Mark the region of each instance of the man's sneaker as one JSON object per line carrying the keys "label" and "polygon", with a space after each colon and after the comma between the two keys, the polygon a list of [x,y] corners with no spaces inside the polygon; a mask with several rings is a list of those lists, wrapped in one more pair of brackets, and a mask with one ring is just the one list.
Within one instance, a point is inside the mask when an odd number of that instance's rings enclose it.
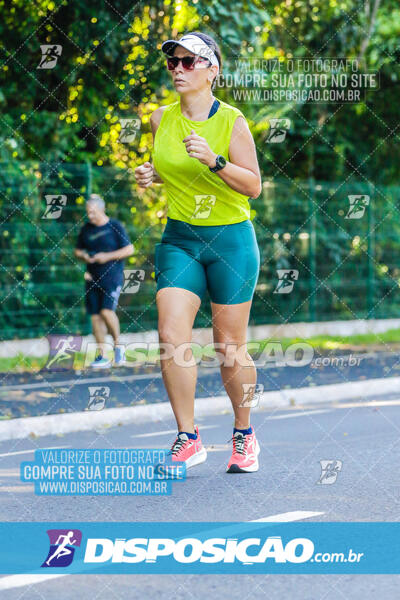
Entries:
{"label": "man's sneaker", "polygon": [[232,437],[233,445],[233,451],[226,472],[230,473],[253,472],[257,471],[259,468],[258,458],[257,458],[260,451],[260,447],[255,435],[254,430],[252,426],[252,433],[245,435],[237,430]]}
{"label": "man's sneaker", "polygon": [[161,470],[168,473],[169,471],[174,469],[173,462],[185,462],[186,469],[187,469],[202,463],[207,459],[207,452],[202,443],[198,428],[196,425],[195,429],[195,433],[197,433],[197,439],[192,439],[188,438],[187,434],[183,432],[179,432],[174,442],[171,447],[168,458],[172,461],[172,466],[162,465],[158,466]]}
{"label": "man's sneaker", "polygon": [[124,348],[116,346],[114,350],[114,365],[116,366],[120,366],[124,364],[125,364],[126,360],[125,355]]}
{"label": "man's sneaker", "polygon": [[111,366],[111,360],[105,358],[100,355],[98,355],[95,359],[90,365],[90,367],[95,368],[107,368]]}

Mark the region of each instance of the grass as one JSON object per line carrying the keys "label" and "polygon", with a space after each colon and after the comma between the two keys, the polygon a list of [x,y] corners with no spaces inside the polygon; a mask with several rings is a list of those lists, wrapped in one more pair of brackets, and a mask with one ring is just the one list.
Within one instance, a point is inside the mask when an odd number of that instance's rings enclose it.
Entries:
{"label": "grass", "polygon": [[[400,329],[393,329],[382,333],[376,334],[371,333],[347,336],[320,335],[307,338],[279,338],[259,340],[259,351],[263,349],[267,344],[280,343],[284,352],[293,343],[307,343],[315,349],[322,351],[353,349],[366,349],[373,347],[384,350],[386,344],[400,344]],[[46,355],[40,358],[27,356],[20,354],[12,358],[0,358],[0,372],[27,373],[37,372],[44,367],[47,361]],[[131,352],[127,351],[127,360],[139,365],[145,362],[156,364],[158,356],[158,349],[153,349],[148,352],[144,349]],[[76,352],[73,368],[77,370],[85,368],[85,354]],[[196,358],[202,355],[202,349],[195,345],[194,354]],[[204,354],[210,357],[216,356],[214,352],[209,346]],[[94,356],[89,359],[93,360]]]}
{"label": "grass", "polygon": [[383,351],[386,344],[400,344],[400,329],[393,329],[377,334],[371,333],[346,336],[322,335],[314,336],[307,338],[282,338],[281,342],[284,348],[293,343],[306,342],[316,349],[322,349],[329,350],[354,348],[359,350],[360,347],[377,346],[382,346]]}

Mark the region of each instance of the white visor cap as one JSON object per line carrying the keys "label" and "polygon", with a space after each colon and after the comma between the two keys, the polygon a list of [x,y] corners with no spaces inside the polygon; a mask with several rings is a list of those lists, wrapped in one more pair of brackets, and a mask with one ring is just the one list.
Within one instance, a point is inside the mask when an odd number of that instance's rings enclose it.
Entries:
{"label": "white visor cap", "polygon": [[209,59],[212,65],[217,66],[219,72],[219,63],[216,55],[212,49],[200,38],[196,35],[192,34],[187,34],[179,40],[168,40],[162,43],[161,50],[168,55],[172,55],[176,45],[180,45],[191,52],[199,56]]}

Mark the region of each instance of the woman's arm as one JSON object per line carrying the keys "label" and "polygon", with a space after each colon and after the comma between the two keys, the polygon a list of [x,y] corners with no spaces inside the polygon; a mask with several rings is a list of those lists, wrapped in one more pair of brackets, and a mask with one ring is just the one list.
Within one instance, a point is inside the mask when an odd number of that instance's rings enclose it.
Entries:
{"label": "woman's arm", "polygon": [[[239,116],[236,120],[233,128],[229,148],[229,160],[225,167],[214,174],[222,178],[232,189],[255,199],[260,195],[262,187],[261,177],[258,162],[254,140],[247,123],[243,117]],[[208,166],[215,166],[215,159],[213,164]]]}
{"label": "woman's arm", "polygon": [[[246,121],[244,117],[240,116],[236,120],[232,131],[229,149],[229,160],[224,168],[213,174],[219,176],[231,188],[240,193],[256,199],[261,194],[261,179],[254,141]],[[207,140],[197,134],[192,130],[190,134],[183,139],[189,156],[196,158],[201,162],[209,167],[215,166],[217,154],[209,146]]]}
{"label": "woman's arm", "polygon": [[[165,106],[160,107],[153,112],[150,117],[150,124],[152,129],[153,139],[153,144],[154,146],[155,135],[158,127],[160,123]],[[154,183],[163,183],[163,181],[155,170],[154,166],[152,164],[154,173],[153,180]]]}

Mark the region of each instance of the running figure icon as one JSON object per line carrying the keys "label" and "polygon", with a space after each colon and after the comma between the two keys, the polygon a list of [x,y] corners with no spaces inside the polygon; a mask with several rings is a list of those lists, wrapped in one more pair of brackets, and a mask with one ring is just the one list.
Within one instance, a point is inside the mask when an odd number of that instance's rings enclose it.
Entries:
{"label": "running figure icon", "polygon": [[41,45],[40,47],[42,52],[42,56],[39,65],[36,67],[39,69],[51,69],[57,64],[58,58],[61,58],[62,46],[60,45]]}
{"label": "running figure icon", "polygon": [[[56,542],[58,546],[56,550],[51,557],[47,560],[45,564],[49,565],[52,560],[57,557],[59,558],[63,556],[71,554],[71,549],[65,547],[69,544],[74,545],[72,544],[77,543],[77,539],[70,539],[74,535],[73,531],[70,531],[65,535],[60,534]],[[59,541],[62,540],[62,542]]]}
{"label": "running figure icon", "polygon": [[289,269],[290,270],[278,270],[278,274],[279,280],[276,288],[273,293],[289,293],[292,291],[294,284],[298,277],[298,271]]}
{"label": "running figure icon", "polygon": [[70,343],[74,340],[74,336],[68,336],[68,337],[60,339],[57,344],[56,348],[57,352],[49,362],[47,365],[47,368],[50,368],[51,365],[55,363],[63,360],[70,359],[71,355],[76,349],[73,344]]}

